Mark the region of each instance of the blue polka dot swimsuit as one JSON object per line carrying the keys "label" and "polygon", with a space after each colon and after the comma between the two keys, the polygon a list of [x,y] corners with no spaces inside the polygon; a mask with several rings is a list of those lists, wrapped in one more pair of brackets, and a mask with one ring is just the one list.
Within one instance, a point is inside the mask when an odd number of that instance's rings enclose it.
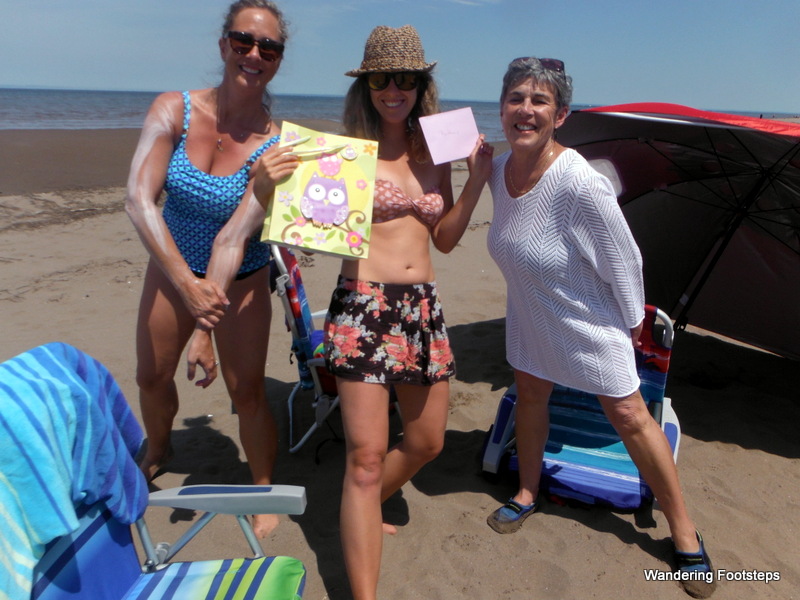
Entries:
{"label": "blue polka dot swimsuit", "polygon": [[[169,163],[164,188],[168,196],[163,209],[163,217],[184,259],[195,273],[202,274],[206,272],[214,239],[233,214],[241,202],[249,181],[249,172],[252,165],[268,148],[279,140],[279,136],[272,137],[254,152],[237,172],[228,176],[216,176],[203,172],[192,164],[186,153],[186,142],[190,121],[191,111],[190,94],[183,91],[184,105],[184,118],[182,135]],[[249,241],[238,276],[265,267],[270,258],[269,245],[260,241],[257,233]]]}

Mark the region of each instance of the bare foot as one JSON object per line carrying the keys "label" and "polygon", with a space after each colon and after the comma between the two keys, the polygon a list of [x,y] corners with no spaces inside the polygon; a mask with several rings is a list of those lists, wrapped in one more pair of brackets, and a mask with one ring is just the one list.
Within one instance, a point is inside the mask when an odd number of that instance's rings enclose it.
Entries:
{"label": "bare foot", "polygon": [[262,539],[268,537],[273,530],[278,526],[279,522],[278,516],[273,514],[264,514],[260,515],[252,515],[252,523],[255,534],[257,538]]}
{"label": "bare foot", "polygon": [[169,446],[166,452],[161,456],[154,459],[147,455],[140,461],[139,466],[140,469],[143,473],[148,483],[164,472],[166,466],[174,458],[174,452],[171,446]]}
{"label": "bare foot", "polygon": [[150,447],[148,442],[144,457],[139,462],[139,467],[148,483],[163,473],[164,469],[175,456],[175,451],[172,447],[172,444],[169,444],[163,454],[156,456],[151,456],[149,451]]}
{"label": "bare foot", "polygon": [[384,534],[389,535],[395,535],[399,532],[398,531],[397,527],[388,523],[382,523],[382,529]]}
{"label": "bare foot", "polygon": [[161,468],[160,464],[145,459],[140,462],[139,467],[148,483],[152,481],[156,476]]}

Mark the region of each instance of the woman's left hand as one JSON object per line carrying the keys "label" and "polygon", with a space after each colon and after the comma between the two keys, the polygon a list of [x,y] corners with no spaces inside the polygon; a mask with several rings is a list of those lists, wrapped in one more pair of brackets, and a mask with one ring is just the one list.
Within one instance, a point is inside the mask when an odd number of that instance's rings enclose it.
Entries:
{"label": "woman's left hand", "polygon": [[485,142],[485,134],[480,134],[475,146],[467,160],[468,169],[471,177],[475,177],[481,182],[485,183],[491,174],[494,148],[491,144]]}
{"label": "woman's left hand", "polygon": [[187,309],[195,320],[202,326],[208,329],[214,328],[224,316],[227,308],[230,303],[224,291],[217,282],[206,278],[201,279],[195,278],[188,283],[177,288]]}
{"label": "woman's left hand", "polygon": [[283,146],[273,145],[256,161],[250,171],[250,175],[253,179],[253,193],[265,211],[269,209],[269,203],[274,193],[275,185],[292,174],[300,162],[299,158],[292,153],[293,148],[289,146]]}
{"label": "woman's left hand", "polygon": [[195,385],[206,389],[216,379],[218,363],[215,356],[212,340],[211,332],[196,326],[194,334],[189,344],[187,355],[187,376],[190,381],[194,380],[196,369],[198,365],[202,368],[205,374],[204,378],[197,381]]}
{"label": "woman's left hand", "polygon": [[643,322],[635,327],[630,329],[630,332],[633,345],[634,348],[639,348],[643,346],[639,339],[643,330]]}

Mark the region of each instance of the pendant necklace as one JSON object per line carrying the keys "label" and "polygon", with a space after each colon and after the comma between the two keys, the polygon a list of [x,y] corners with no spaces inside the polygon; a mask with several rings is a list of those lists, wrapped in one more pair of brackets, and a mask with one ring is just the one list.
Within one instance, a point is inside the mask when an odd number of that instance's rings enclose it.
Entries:
{"label": "pendant necklace", "polygon": [[[266,108],[263,108],[264,112],[266,115],[266,124],[264,132],[265,134],[269,132],[271,124],[271,116],[269,112]],[[233,141],[238,141],[238,138],[245,139],[253,132],[249,131],[245,131],[237,136],[231,133],[230,136]],[[223,140],[222,136],[219,136],[216,141],[216,148],[220,153],[224,151],[223,144]],[[219,102],[217,102],[217,128],[221,120],[221,112]]]}
{"label": "pendant necklace", "polygon": [[506,162],[507,179],[515,195],[519,197],[529,192],[539,181],[549,165],[550,160],[554,154],[554,150],[551,150],[549,154],[545,158],[545,164],[540,173],[529,186],[522,190],[515,185],[510,160]]}
{"label": "pendant necklace", "polygon": [[[233,141],[238,141],[238,138],[241,138],[241,140],[245,140],[252,132],[247,131],[237,135],[229,134]],[[224,152],[223,143],[223,139],[221,136],[216,139],[216,149],[220,152]],[[265,133],[268,133],[271,123],[271,118],[268,117],[267,122],[265,129]]]}

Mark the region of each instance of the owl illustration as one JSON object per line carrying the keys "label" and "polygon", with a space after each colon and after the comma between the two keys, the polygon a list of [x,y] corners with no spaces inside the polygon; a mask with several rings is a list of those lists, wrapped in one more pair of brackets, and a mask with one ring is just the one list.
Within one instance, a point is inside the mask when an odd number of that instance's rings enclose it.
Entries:
{"label": "owl illustration", "polygon": [[317,160],[318,165],[324,176],[332,178],[339,174],[343,160],[341,156],[337,153],[330,153],[324,154]]}
{"label": "owl illustration", "polygon": [[321,176],[315,170],[304,191],[300,205],[300,210],[304,217],[312,221],[313,225],[327,229],[335,225],[339,225],[345,221],[349,213],[348,197],[345,179],[337,180]]}

